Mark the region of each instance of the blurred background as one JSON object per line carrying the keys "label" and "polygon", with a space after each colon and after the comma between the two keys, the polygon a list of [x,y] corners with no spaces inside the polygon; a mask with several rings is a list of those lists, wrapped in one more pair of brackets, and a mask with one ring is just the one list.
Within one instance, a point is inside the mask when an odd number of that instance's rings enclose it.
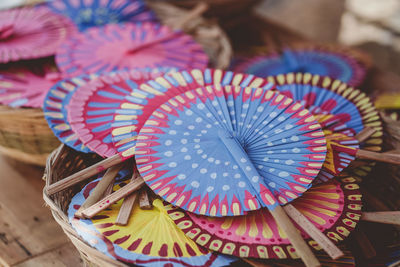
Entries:
{"label": "blurred background", "polygon": [[384,70],[395,72],[400,75],[400,0],[303,0],[299,1],[289,0],[265,0],[254,10],[259,14],[305,36],[307,38],[321,42],[337,42],[356,47],[370,54],[373,59],[373,63]]}

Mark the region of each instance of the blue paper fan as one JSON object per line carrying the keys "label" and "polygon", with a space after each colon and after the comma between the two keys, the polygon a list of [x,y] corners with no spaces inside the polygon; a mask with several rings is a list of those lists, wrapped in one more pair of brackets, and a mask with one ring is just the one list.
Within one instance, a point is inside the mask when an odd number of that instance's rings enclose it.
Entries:
{"label": "blue paper fan", "polygon": [[78,136],[72,129],[68,121],[67,106],[76,90],[96,77],[96,75],[83,75],[78,77],[63,80],[55,84],[48,92],[44,101],[43,106],[44,114],[49,126],[53,131],[53,132],[60,141],[74,149],[86,153],[91,151],[90,149],[83,145]]}
{"label": "blue paper fan", "polygon": [[251,75],[215,69],[207,69],[205,70],[196,69],[189,71],[185,71],[167,74],[154,80],[151,80],[141,85],[140,88],[134,90],[131,95],[126,97],[115,114],[114,121],[112,124],[113,131],[112,132],[113,140],[118,152],[123,152],[128,149],[134,147],[136,141],[134,138],[138,133],[140,129],[147,119],[158,106],[169,99],[187,91],[193,89],[207,85],[235,85],[245,87],[247,86],[256,88],[261,87],[266,90],[273,88],[273,84],[268,82],[264,79]]}
{"label": "blue paper fan", "polygon": [[81,31],[94,26],[99,26],[111,23],[130,22],[155,21],[156,19],[154,14],[145,4],[143,0],[51,0],[46,5],[53,11],[64,15],[72,19]]}
{"label": "blue paper fan", "polygon": [[342,81],[354,86],[360,85],[364,80],[367,70],[368,64],[361,59],[362,56],[352,50],[339,47],[318,45],[314,47],[301,45],[296,48],[296,44],[293,49],[285,48],[280,55],[275,52],[265,56],[258,56],[254,58],[240,60],[233,68],[236,71],[253,74],[262,77],[289,73],[293,72],[310,73],[315,75],[328,76]]}
{"label": "blue paper fan", "polygon": [[295,199],[310,187],[313,180],[319,172],[325,159],[326,141],[321,128],[312,115],[299,104],[288,98],[275,92],[258,89],[230,86],[208,86],[181,94],[160,105],[140,130],[135,152],[138,169],[146,182],[154,191],[169,202],[192,212],[212,216],[223,216],[242,215],[251,210],[267,207],[271,210],[279,204],[284,204]]}

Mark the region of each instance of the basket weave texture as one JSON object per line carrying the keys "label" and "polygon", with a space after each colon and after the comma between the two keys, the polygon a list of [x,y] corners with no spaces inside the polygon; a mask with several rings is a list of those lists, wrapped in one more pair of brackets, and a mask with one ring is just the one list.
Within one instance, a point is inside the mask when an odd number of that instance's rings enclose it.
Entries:
{"label": "basket weave texture", "polygon": [[46,187],[64,178],[101,160],[97,155],[89,153],[87,154],[78,152],[70,148],[65,145],[61,145],[54,151],[50,155],[47,160],[44,178],[46,181],[46,185],[43,191],[43,197],[46,203],[49,207],[54,218],[61,227],[65,233],[72,242],[79,252],[86,266],[100,267],[115,266],[129,266],[120,262],[110,258],[93,248],[82,239],[70,225],[67,214],[68,206],[73,196],[81,190],[88,181],[85,181],[66,190],[50,196],[46,192]]}
{"label": "basket weave texture", "polygon": [[44,166],[48,155],[59,145],[59,141],[54,135],[48,126],[41,109],[23,108],[12,108],[0,105],[0,152],[9,156],[25,162]]}
{"label": "basket weave texture", "polygon": [[228,37],[215,20],[208,20],[192,12],[195,11],[196,7],[192,10],[183,9],[164,2],[153,1],[149,1],[148,5],[154,10],[158,17],[163,23],[176,30],[182,30],[186,33],[191,35],[203,48],[209,57],[212,68],[226,69],[230,64],[233,52],[231,44]]}

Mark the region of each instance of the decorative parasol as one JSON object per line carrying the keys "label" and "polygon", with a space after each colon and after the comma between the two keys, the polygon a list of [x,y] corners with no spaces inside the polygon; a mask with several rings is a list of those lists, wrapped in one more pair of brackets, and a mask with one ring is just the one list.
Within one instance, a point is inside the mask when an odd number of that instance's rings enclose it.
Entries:
{"label": "decorative parasol", "polygon": [[[278,226],[268,209],[253,211],[243,216],[217,218],[194,214],[175,207],[168,203],[164,203],[168,213],[177,225],[191,238],[203,247],[222,253],[241,257],[262,258],[298,258],[298,257],[284,232]],[[336,243],[345,239],[355,227],[361,216],[361,195],[353,177],[340,177],[340,181],[333,179],[327,183],[316,185],[307,191],[299,198],[293,201],[292,205],[296,208],[321,231]],[[297,226],[303,237],[309,239],[308,244],[319,251],[318,244],[310,238],[301,228]]]}
{"label": "decorative parasol", "polygon": [[53,11],[71,18],[81,31],[94,26],[101,26],[106,24],[124,22],[135,22],[152,21],[156,20],[155,16],[152,11],[148,9],[143,0],[121,0],[117,1],[113,0],[93,0],[89,1],[71,0],[52,0],[47,3],[47,6]]}
{"label": "decorative parasol", "polygon": [[147,121],[140,131],[135,152],[138,169],[150,188],[169,202],[192,212],[212,216],[242,215],[247,211],[287,203],[298,197],[309,188],[313,180],[319,172],[325,157],[326,150],[324,134],[312,115],[299,104],[288,98],[275,92],[258,89],[224,86],[208,87],[187,92],[171,99],[160,106]]}
{"label": "decorative parasol", "polygon": [[363,82],[366,75],[369,64],[359,53],[351,49],[329,45],[311,45],[295,44],[292,48],[286,47],[280,52],[271,52],[264,56],[259,56],[249,59],[241,58],[238,63],[232,67],[236,71],[253,74],[261,77],[272,76],[294,72],[309,73],[316,75],[331,77],[342,81],[352,86],[358,86]]}
{"label": "decorative parasol", "polygon": [[[180,230],[169,217],[163,205],[161,200],[157,199],[153,201],[153,208],[149,210],[142,210],[137,203],[132,212],[130,223],[126,226],[119,226],[115,224],[122,201],[117,202],[108,209],[99,214],[91,220],[83,220],[74,218],[74,214],[87,197],[99,181],[99,178],[88,184],[83,190],[73,197],[69,206],[68,213],[70,222],[80,236],[99,251],[110,257],[124,262],[138,264],[141,266],[152,266],[157,263],[165,267],[168,263],[177,266],[225,266],[236,259],[230,258],[210,252],[200,247]],[[115,191],[127,183],[121,182],[114,186]]]}
{"label": "decorative parasol", "polygon": [[117,70],[138,68],[145,69],[161,68],[166,67],[182,69],[201,68],[205,68],[208,63],[208,59],[200,45],[196,43],[190,36],[178,31],[172,31],[166,26],[162,26],[156,23],[147,22],[135,24],[111,24],[100,27],[93,27],[67,41],[58,51],[56,57],[56,62],[61,71],[69,76],[79,75],[83,73],[89,73],[108,72]]}
{"label": "decorative parasol", "polygon": [[44,7],[38,7],[34,8],[23,8],[0,11],[0,63],[6,63],[12,61],[17,61],[23,59],[34,59],[54,55],[56,51],[69,35],[76,31],[74,26],[68,19],[53,13],[48,9]]}
{"label": "decorative parasol", "polygon": [[111,124],[113,121],[115,111],[119,108],[125,97],[133,93],[136,93],[139,85],[147,81],[163,74],[163,73],[155,69],[151,72],[138,70],[122,71],[103,74],[76,90],[71,98],[68,108],[68,120],[71,125],[72,130],[78,135],[82,143],[101,156],[106,157],[110,157],[116,154],[116,150],[112,141],[111,132]]}
{"label": "decorative parasol", "polygon": [[96,75],[82,75],[77,77],[64,79],[53,85],[47,93],[46,97],[43,103],[44,114],[49,126],[53,131],[53,132],[61,142],[79,151],[87,153],[92,151],[88,147],[84,146],[81,141],[71,127],[68,121],[67,106],[70,101],[72,96],[76,90],[96,77]]}
{"label": "decorative parasol", "polygon": [[42,107],[45,96],[50,87],[60,79],[60,75],[53,61],[48,58],[43,59],[27,61],[22,61],[14,63],[10,63],[0,66],[0,103],[13,107],[21,107],[19,106],[38,108]]}

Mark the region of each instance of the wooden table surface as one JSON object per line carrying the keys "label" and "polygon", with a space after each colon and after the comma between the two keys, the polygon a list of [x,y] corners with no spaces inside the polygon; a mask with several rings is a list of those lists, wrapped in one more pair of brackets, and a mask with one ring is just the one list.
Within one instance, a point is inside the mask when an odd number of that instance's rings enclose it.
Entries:
{"label": "wooden table surface", "polygon": [[39,167],[24,164],[0,155],[0,266],[15,266],[22,267],[39,266],[43,267],[52,266],[83,266],[78,252],[52,217],[50,210],[46,207],[42,197],[42,190],[44,186],[44,182],[42,179],[43,169]]}

